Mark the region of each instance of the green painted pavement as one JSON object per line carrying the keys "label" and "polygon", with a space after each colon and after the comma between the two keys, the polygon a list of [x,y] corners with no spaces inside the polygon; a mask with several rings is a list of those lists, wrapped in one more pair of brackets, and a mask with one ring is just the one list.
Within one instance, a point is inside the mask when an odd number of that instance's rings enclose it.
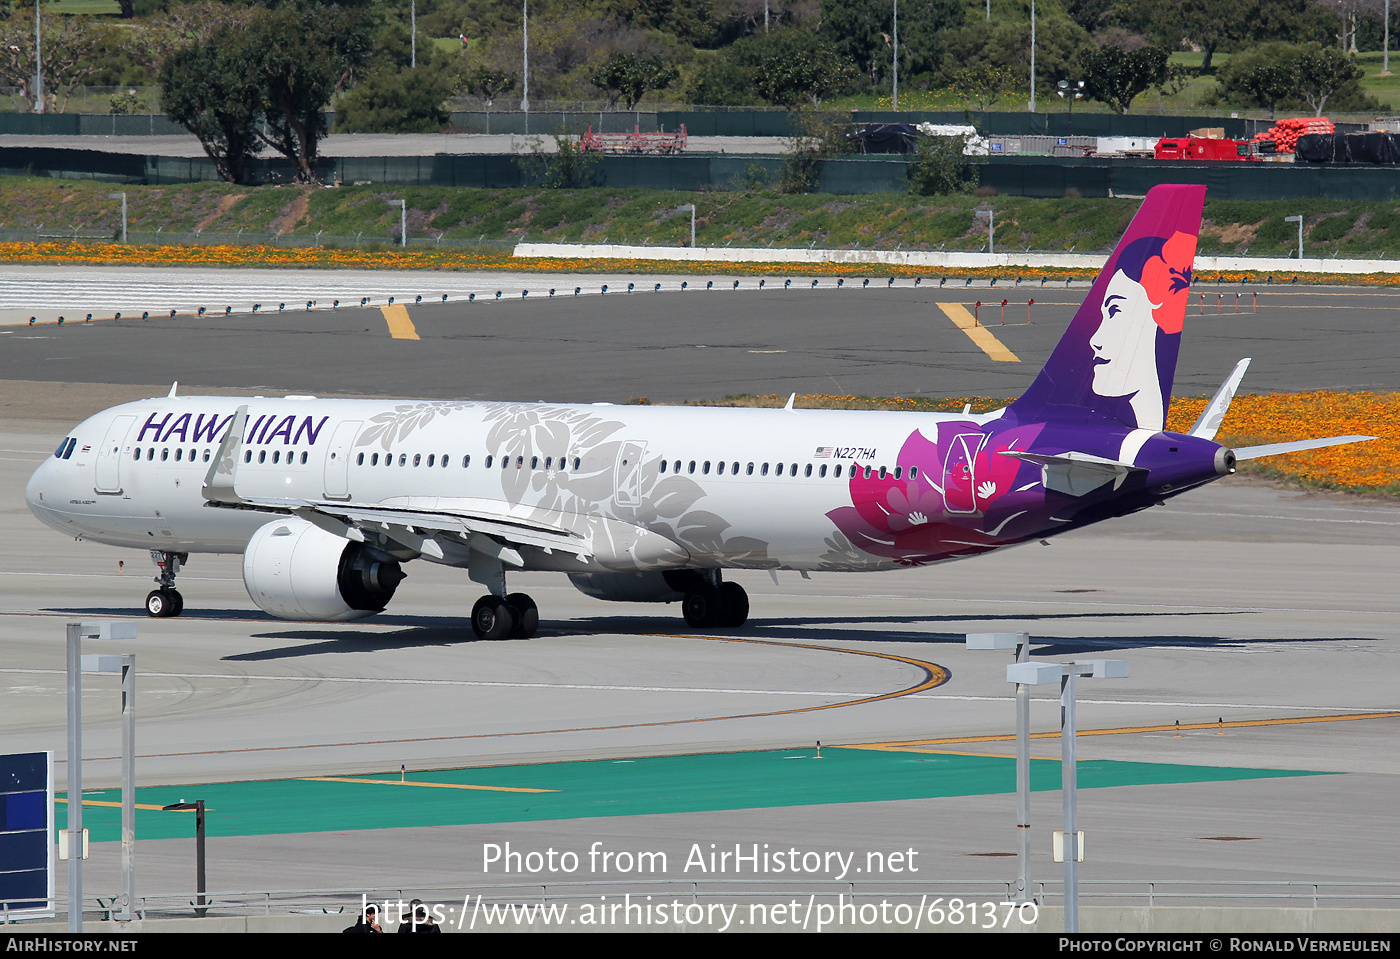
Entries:
{"label": "green painted pavement", "polygon": [[[331,782],[299,779],[138,788],[137,804],[161,805],[205,799],[208,836],[231,836],[528,821],[1013,793],[1013,758],[828,747],[819,761],[810,749],[693,755],[429,771],[410,774],[413,782],[499,786],[556,790],[548,793],[519,793],[399,785],[397,772],[367,774],[356,778],[394,780],[391,784]],[[1086,760],[1078,763],[1079,788],[1227,781],[1325,774],[1318,772]],[[136,834],[141,839],[193,836],[193,813],[137,809]],[[94,842],[120,839],[120,807],[84,806],[84,822]],[[1059,760],[1032,760],[1032,790],[1059,790]],[[120,803],[120,790],[85,791],[85,799]],[[58,827],[66,826],[66,804],[57,804]]]}

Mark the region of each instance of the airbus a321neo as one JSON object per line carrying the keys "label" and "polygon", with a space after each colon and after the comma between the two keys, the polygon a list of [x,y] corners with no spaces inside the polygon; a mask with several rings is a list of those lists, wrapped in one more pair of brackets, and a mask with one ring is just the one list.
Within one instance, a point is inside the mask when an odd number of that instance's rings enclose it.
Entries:
{"label": "airbus a321neo", "polygon": [[1203,186],[1160,186],[1151,191],[1031,388],[1006,408],[984,414],[582,405],[320,399],[308,396],[245,399],[172,395],[114,407],[79,424],[27,484],[27,504],[44,523],[79,539],[149,550],[160,572],[145,605],[150,616],[177,616],[184,605],[175,578],[190,553],[243,553],[243,578],[252,601],[275,618],[348,621],[385,610],[412,560],[456,566],[487,590],[472,610],[472,627],[480,638],[530,637],[540,616],[530,596],[508,590],[507,575],[518,570],[558,571],[587,595],[605,600],[679,602],[692,628],[737,627],[749,616],[749,597],[723,574],[730,569],[865,572],[951,561],[1043,538],[1147,507],[1233,472],[1238,460],[1365,439],[1338,437],[1232,451],[1212,441],[1248,362],[1241,362],[1188,433],[1164,432],[1202,212]]}

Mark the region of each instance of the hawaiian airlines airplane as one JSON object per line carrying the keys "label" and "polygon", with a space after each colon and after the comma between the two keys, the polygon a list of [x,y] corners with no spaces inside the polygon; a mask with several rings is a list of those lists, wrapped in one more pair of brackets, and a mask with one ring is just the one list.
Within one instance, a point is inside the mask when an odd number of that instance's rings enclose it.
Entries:
{"label": "hawaiian airlines airplane", "polygon": [[1003,410],[978,414],[759,409],[323,399],[307,396],[245,399],[170,395],[115,407],[82,422],[34,474],[27,487],[27,504],[44,523],[80,539],[149,550],[160,572],[145,604],[150,616],[177,616],[184,606],[174,580],[190,553],[242,553],[244,580],[252,601],[272,616],[297,620],[350,620],[381,612],[414,559],[457,567],[489,591],[474,604],[471,626],[480,638],[530,637],[540,621],[535,601],[507,588],[507,574],[517,570],[561,571],[580,591],[603,600],[679,602],[691,627],[738,627],[748,618],[749,597],[723,570],[875,571],[962,559],[1132,513],[1233,472],[1239,460],[1369,439],[1348,436],[1231,450],[1212,441],[1249,361],[1241,361],[1188,433],[1164,432],[1203,206],[1204,186],[1160,186],[1151,191],[1032,387]]}

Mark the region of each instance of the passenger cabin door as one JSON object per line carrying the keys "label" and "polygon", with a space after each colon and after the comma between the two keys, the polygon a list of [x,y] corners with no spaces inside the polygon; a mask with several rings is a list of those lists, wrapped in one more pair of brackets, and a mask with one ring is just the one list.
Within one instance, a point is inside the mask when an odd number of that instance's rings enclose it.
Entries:
{"label": "passenger cabin door", "polygon": [[638,506],[640,501],[639,492],[640,470],[645,453],[646,445],[633,442],[626,442],[622,446],[617,463],[616,476],[616,491],[615,498],[618,505],[632,507]]}
{"label": "passenger cabin door", "polygon": [[120,469],[123,458],[124,440],[137,417],[130,415],[118,416],[109,426],[96,458],[95,491],[100,494],[119,494],[123,492],[120,480]]}
{"label": "passenger cabin door", "polygon": [[338,424],[332,436],[324,468],[324,490],[326,498],[343,500],[350,499],[349,480],[348,475],[352,453],[352,445],[363,421],[346,421]]}

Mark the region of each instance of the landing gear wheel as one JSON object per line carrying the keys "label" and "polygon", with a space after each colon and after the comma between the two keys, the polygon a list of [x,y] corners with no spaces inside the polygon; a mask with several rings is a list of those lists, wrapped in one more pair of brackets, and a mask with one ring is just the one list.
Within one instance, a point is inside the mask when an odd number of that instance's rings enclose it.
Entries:
{"label": "landing gear wheel", "polygon": [[514,619],[510,606],[503,600],[488,594],[479,599],[475,604],[472,615],[472,628],[478,638],[485,640],[500,640],[510,635],[514,626]]}
{"label": "landing gear wheel", "polygon": [[539,617],[537,605],[531,597],[523,593],[511,593],[505,599],[511,610],[514,624],[511,634],[512,638],[527,639],[532,638],[538,627]]}
{"label": "landing gear wheel", "polygon": [[146,599],[146,610],[149,616],[156,618],[164,618],[177,616],[183,610],[183,599],[176,590],[158,589],[149,593]]}
{"label": "landing gear wheel", "polygon": [[725,604],[721,592],[710,585],[702,585],[686,593],[682,603],[682,613],[687,624],[693,628],[707,628],[719,625],[724,621]]}
{"label": "landing gear wheel", "polygon": [[746,622],[749,611],[749,600],[746,592],[738,583],[726,582],[719,587],[719,593],[726,608],[724,617],[720,625],[727,627],[736,628],[741,626]]}

